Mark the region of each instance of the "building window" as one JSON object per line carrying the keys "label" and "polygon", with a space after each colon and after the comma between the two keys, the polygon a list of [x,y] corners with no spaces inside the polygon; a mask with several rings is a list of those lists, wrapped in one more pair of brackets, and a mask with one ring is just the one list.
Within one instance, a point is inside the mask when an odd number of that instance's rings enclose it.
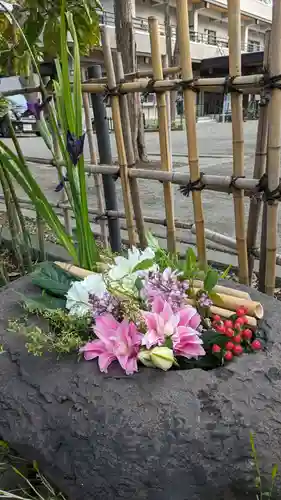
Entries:
{"label": "building window", "polygon": [[248,52],[259,52],[261,49],[261,45],[259,41],[250,40],[249,38],[248,45]]}
{"label": "building window", "polygon": [[216,41],[217,36],[216,35],[216,31],[215,31],[208,29],[204,29],[204,42],[210,45],[216,45]]}

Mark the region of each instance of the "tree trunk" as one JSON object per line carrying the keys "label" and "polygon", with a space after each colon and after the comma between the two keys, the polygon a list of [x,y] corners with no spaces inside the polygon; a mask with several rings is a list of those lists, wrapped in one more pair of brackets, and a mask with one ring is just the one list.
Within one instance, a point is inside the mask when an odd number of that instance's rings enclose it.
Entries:
{"label": "tree trunk", "polygon": [[[115,0],[114,4],[116,37],[117,49],[121,54],[125,73],[137,71],[136,46],[133,25],[132,0]],[[128,101],[133,142],[133,146],[135,154],[136,161],[140,160],[147,161],[147,157],[144,136],[144,130],[142,120],[142,113],[139,94],[128,94]]]}

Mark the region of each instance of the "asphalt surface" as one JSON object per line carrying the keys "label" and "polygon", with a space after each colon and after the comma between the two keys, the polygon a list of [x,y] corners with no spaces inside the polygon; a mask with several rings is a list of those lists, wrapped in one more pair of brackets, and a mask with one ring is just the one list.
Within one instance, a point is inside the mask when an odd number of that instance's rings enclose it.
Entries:
{"label": "asphalt surface", "polygon": [[[199,123],[197,127],[197,135],[200,165],[201,170],[206,173],[216,175],[232,175],[232,143],[231,124],[221,124],[209,122],[207,123]],[[204,190],[202,194],[206,228],[234,237],[235,234],[233,199],[231,195]],[[157,181],[138,180],[144,215],[151,217],[160,217],[164,218],[163,185]],[[31,168],[41,187],[48,196],[48,200],[57,201],[61,198],[54,190],[56,183],[56,173],[54,167],[46,167],[32,164]],[[183,172],[188,171],[188,165],[186,135],[185,131],[174,131],[172,135],[172,147],[174,163],[174,169]],[[244,127],[245,135],[245,175],[252,178],[256,139],[257,121],[246,122]],[[192,197],[186,198],[178,192],[178,187],[174,185],[175,218],[188,223],[193,223],[193,214]],[[49,158],[50,154],[40,137],[24,137],[19,140],[25,156]],[[150,160],[160,159],[159,152],[159,134],[148,132],[145,137]],[[89,206],[97,208],[95,190],[93,177],[89,177]],[[122,194],[119,180],[116,184],[120,210],[123,210]],[[113,155],[116,156],[115,135],[111,134]],[[152,230],[164,234],[166,229],[150,226]],[[86,143],[85,156],[89,157],[88,145]],[[246,218],[248,210],[248,199],[245,204]],[[278,249],[281,250],[281,238],[279,238]],[[278,233],[280,233],[280,219],[279,217]],[[179,235],[187,234],[179,230]],[[24,195],[19,188],[18,194]],[[5,141],[10,145],[10,140]]]}

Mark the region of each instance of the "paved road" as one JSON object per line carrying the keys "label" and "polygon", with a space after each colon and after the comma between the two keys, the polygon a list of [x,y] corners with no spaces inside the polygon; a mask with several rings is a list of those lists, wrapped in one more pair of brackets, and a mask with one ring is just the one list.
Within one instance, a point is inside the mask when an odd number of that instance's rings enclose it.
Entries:
{"label": "paved road", "polygon": [[[217,175],[230,175],[233,167],[231,158],[232,152],[231,124],[219,124],[210,122],[198,124],[197,129],[201,171]],[[204,190],[203,199],[206,227],[230,236],[235,234],[234,224],[233,201],[232,196],[225,194]],[[163,186],[157,181],[150,181],[140,180],[139,184],[144,214],[157,217],[164,217],[163,192]],[[252,175],[256,137],[257,122],[246,122],[245,127],[245,168],[247,177]],[[186,171],[187,167],[187,157],[186,132],[178,131],[172,133],[172,147],[177,170]],[[56,180],[53,168],[32,166],[33,172],[50,199],[54,201],[58,201],[58,196],[54,191]],[[191,197],[187,199],[178,193],[178,188],[174,185],[175,213],[176,218],[189,223],[193,221],[193,210]],[[21,145],[26,156],[49,157],[50,155],[42,140],[35,137],[20,138]],[[159,158],[159,137],[157,133],[146,133],[147,149],[153,159]],[[89,204],[96,208],[96,199],[93,179],[89,177]],[[117,190],[120,209],[123,209],[121,186],[117,180]],[[113,154],[116,155],[114,135],[111,135]],[[87,144],[85,155],[89,156]],[[281,251],[281,238],[278,246]],[[246,202],[246,210],[248,210],[248,202]]]}

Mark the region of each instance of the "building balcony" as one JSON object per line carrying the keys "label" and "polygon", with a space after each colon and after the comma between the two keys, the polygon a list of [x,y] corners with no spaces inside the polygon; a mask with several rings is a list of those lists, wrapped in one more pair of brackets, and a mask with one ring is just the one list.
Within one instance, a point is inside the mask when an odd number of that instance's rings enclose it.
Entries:
{"label": "building balcony", "polygon": [[[215,36],[211,36],[205,33],[190,31],[191,49],[191,57],[194,62],[199,62],[204,59],[209,58],[228,55],[228,39]],[[150,41],[148,29],[148,20],[137,16],[134,20],[135,35],[138,55],[149,56],[151,52],[150,45]],[[103,12],[100,22],[109,27],[109,33],[112,49],[116,48],[114,17],[113,13],[107,12]],[[252,43],[250,42],[241,46],[241,52],[257,52],[262,51],[264,47],[258,43]],[[160,46],[162,55],[166,53],[165,38],[165,29],[164,25],[159,24],[160,36]],[[172,26],[172,48],[173,50],[176,38],[176,27]]]}

